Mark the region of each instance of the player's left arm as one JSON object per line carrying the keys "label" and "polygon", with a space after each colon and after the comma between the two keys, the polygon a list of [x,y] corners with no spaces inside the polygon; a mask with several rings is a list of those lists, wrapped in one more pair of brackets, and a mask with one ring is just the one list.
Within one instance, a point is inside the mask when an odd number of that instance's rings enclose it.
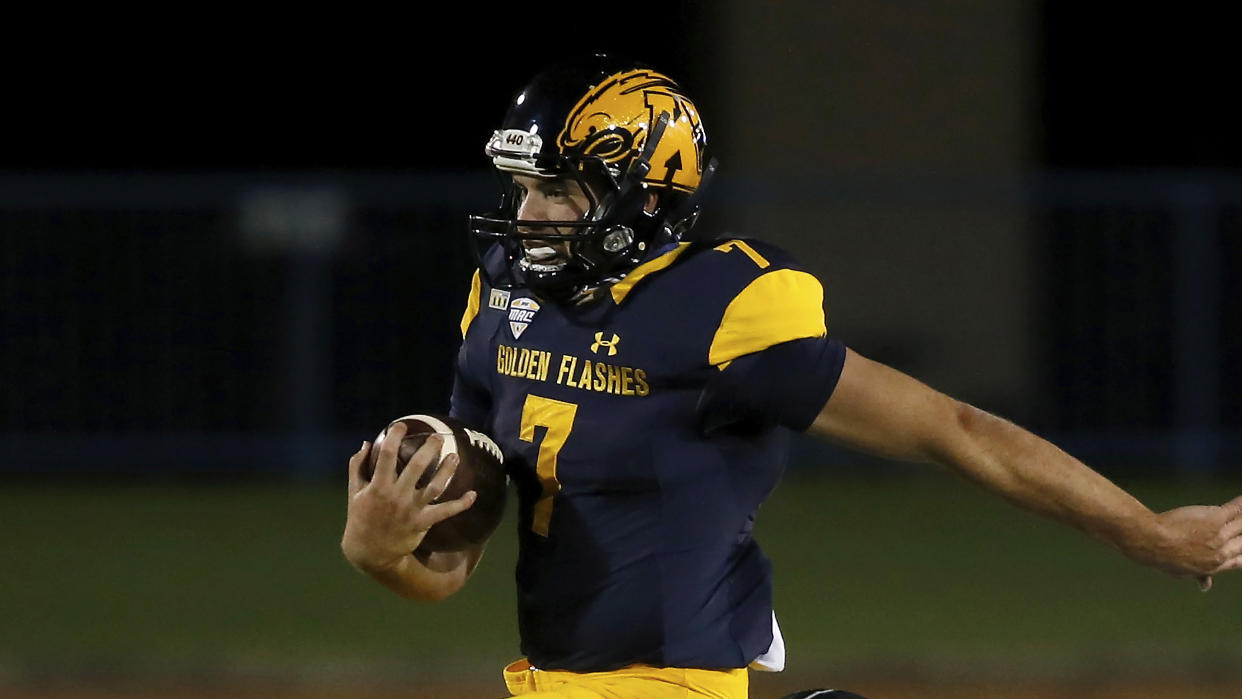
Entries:
{"label": "player's left arm", "polygon": [[350,563],[396,593],[414,600],[439,601],[455,593],[465,585],[482,556],[484,545],[480,544],[460,551],[424,552],[418,546],[432,526],[470,507],[477,497],[473,490],[454,500],[437,503],[458,465],[457,454],[449,455],[428,483],[421,490],[416,483],[438,455],[443,442],[439,435],[430,435],[411,457],[401,473],[396,470],[398,451],[407,426],[400,422],[391,428],[378,454],[374,473],[368,481],[361,471],[372,445],[366,443],[350,458],[348,485],[349,501],[341,548]]}
{"label": "player's left arm", "polygon": [[1022,507],[1065,523],[1114,546],[1132,559],[1176,575],[1195,575],[1206,590],[1213,574],[1242,567],[1242,496],[1222,506],[1187,506],[1156,514],[1114,483],[1049,442],[1004,419],[947,396],[894,369],[848,350],[835,390],[807,432],[851,448],[898,460],[939,464]]}

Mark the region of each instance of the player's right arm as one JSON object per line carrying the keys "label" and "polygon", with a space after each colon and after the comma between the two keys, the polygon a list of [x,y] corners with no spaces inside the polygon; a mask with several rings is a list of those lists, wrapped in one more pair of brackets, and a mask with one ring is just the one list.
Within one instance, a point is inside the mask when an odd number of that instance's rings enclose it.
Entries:
{"label": "player's right arm", "polygon": [[464,586],[483,554],[483,545],[453,552],[425,552],[416,550],[430,527],[468,508],[477,497],[472,490],[455,500],[437,503],[436,499],[443,491],[457,466],[457,455],[450,455],[428,484],[419,490],[414,485],[439,451],[442,439],[433,435],[411,457],[404,470],[398,476],[395,465],[404,425],[398,423],[380,448],[373,476],[369,482],[361,474],[362,465],[366,462],[371,445],[366,442],[349,461],[349,502],[346,525],[341,544],[342,551],[351,564],[401,596],[416,600],[437,601],[444,599]]}
{"label": "player's right arm", "polygon": [[1059,520],[1115,546],[1133,559],[1176,575],[1195,575],[1207,589],[1212,574],[1242,567],[1242,496],[1222,506],[1191,506],[1155,513],[1102,475],[1040,437],[1008,421],[947,396],[898,371],[849,350],[834,392],[810,427],[808,433],[859,450],[899,460],[938,463],[1022,507]]}

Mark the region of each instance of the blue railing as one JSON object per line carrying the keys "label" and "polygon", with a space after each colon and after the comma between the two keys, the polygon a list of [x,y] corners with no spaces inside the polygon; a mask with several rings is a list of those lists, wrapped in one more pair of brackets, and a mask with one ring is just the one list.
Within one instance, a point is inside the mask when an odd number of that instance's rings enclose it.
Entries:
{"label": "blue railing", "polygon": [[[495,180],[487,173],[220,173],[0,174],[0,315],[4,336],[0,351],[0,471],[9,474],[66,473],[315,476],[339,472],[344,457],[390,416],[408,408],[437,409],[445,404],[463,292],[472,266],[464,244],[464,214],[496,202]],[[1057,298],[1081,309],[1039,319],[1052,336],[1039,361],[1059,366],[1029,399],[1041,405],[1033,427],[1089,461],[1205,473],[1242,463],[1242,177],[1227,173],[1047,173],[1020,177],[899,177],[750,180],[720,177],[710,203],[726,214],[748,206],[1009,206],[1026,213],[1043,254],[1032,276],[1070,289]],[[836,451],[799,444],[800,462],[850,460]],[[1107,303],[1111,326],[1092,313],[1094,303]],[[1051,265],[1059,254],[1078,263]]]}

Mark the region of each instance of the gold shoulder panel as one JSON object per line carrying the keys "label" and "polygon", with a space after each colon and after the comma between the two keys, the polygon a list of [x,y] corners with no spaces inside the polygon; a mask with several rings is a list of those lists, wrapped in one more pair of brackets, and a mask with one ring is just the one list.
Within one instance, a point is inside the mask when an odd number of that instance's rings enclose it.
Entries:
{"label": "gold shoulder panel", "polygon": [[796,270],[780,269],[760,275],[741,291],[728,305],[710,346],[708,359],[711,364],[722,368],[734,359],[784,342],[803,338],[824,336],[826,332],[822,285],[812,274]]}
{"label": "gold shoulder panel", "polygon": [[464,340],[469,327],[473,320],[477,315],[480,307],[481,297],[481,280],[480,271],[476,269],[472,278],[471,287],[466,307],[461,322],[461,332]]}
{"label": "gold shoulder panel", "polygon": [[615,304],[621,304],[625,298],[637,283],[650,274],[668,267],[682,254],[689,249],[690,243],[682,242],[675,248],[638,266],[628,274],[620,281],[609,288]]}

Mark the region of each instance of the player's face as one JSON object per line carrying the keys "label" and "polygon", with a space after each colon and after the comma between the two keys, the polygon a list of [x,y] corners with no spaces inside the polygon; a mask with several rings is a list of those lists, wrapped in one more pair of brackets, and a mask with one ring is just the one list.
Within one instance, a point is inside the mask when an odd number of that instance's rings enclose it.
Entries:
{"label": "player's face", "polygon": [[[529,221],[581,221],[591,209],[591,200],[578,181],[570,178],[542,178],[528,175],[516,174],[512,176],[522,198],[517,211],[517,219]],[[523,240],[530,261],[547,264],[567,261],[569,252],[569,243],[562,241]],[[570,229],[559,229],[555,227],[523,226],[518,230],[525,233],[570,233]]]}

